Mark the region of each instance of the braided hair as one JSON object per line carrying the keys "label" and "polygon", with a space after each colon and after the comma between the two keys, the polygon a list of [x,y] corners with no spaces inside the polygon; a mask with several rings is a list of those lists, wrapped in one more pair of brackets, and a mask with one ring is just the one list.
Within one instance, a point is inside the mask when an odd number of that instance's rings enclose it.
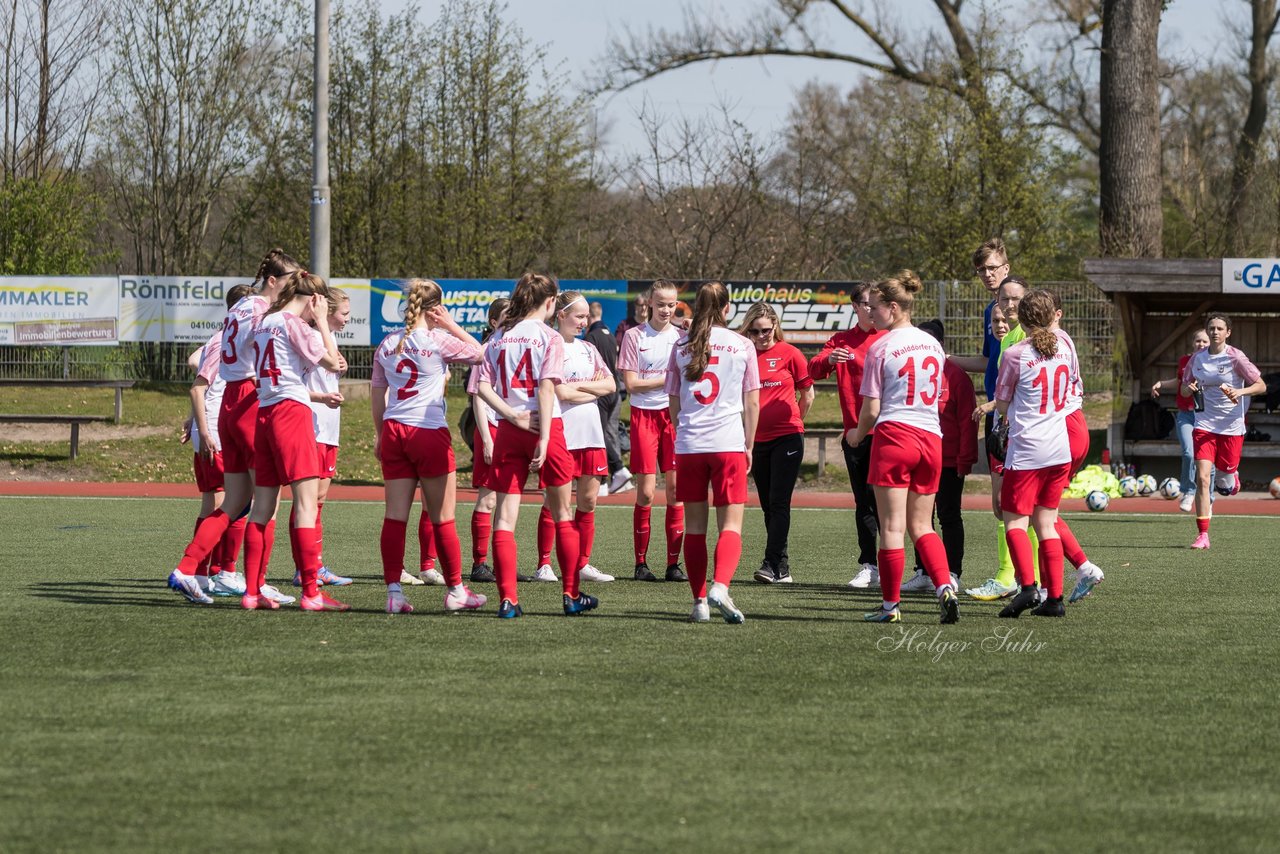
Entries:
{"label": "braided hair", "polygon": [[1047,289],[1036,289],[1027,293],[1020,302],[1018,311],[1019,321],[1032,345],[1042,356],[1053,357],[1057,352],[1059,342],[1051,327],[1056,318],[1055,294]]}
{"label": "braided hair", "polygon": [[273,277],[278,278],[286,274],[300,269],[301,265],[282,249],[277,247],[269,250],[262,259],[252,285],[255,291],[260,290],[266,285],[267,279]]}
{"label": "braided hair", "polygon": [[433,280],[425,279],[414,279],[407,282],[406,301],[404,314],[405,331],[396,349],[397,354],[402,352],[406,340],[416,327],[426,312],[441,304],[443,295],[441,286]]}

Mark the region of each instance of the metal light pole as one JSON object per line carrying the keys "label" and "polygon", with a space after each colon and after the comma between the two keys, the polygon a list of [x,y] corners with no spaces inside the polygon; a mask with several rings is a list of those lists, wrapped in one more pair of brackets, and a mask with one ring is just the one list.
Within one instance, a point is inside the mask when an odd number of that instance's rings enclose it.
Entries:
{"label": "metal light pole", "polygon": [[315,0],[315,30],[313,128],[313,182],[311,192],[311,210],[310,261],[312,272],[326,279],[330,277],[330,198],[328,153],[329,69],[329,0]]}

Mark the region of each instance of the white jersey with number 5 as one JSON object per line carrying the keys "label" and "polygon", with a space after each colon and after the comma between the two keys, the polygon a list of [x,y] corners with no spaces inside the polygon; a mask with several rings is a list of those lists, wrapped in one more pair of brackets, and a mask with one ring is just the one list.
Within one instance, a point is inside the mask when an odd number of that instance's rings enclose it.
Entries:
{"label": "white jersey with number 5", "polygon": [[861,392],[862,397],[880,399],[880,412],[876,423],[902,423],[941,436],[939,412],[948,395],[942,372],[946,357],[944,350],[932,336],[914,327],[905,327],[887,331],[868,350],[863,370]]}
{"label": "white jersey with number 5", "polygon": [[[583,403],[562,403],[564,433],[567,449],[572,450],[604,447],[604,434],[599,408],[594,400]],[[607,375],[608,371],[601,356],[595,346],[583,339],[575,339],[564,344],[564,382],[590,382],[600,375]]]}
{"label": "white jersey with number 5", "polygon": [[1066,426],[1066,416],[1071,413],[1072,398],[1079,368],[1073,344],[1064,332],[1056,332],[1058,346],[1054,356],[1043,356],[1028,338],[1010,347],[1005,353],[997,379],[994,399],[1009,402],[1007,413],[1009,428],[1005,465],[1009,470],[1028,470],[1044,468],[1071,462],[1071,451]]}
{"label": "white jersey with number 5", "polygon": [[255,327],[251,351],[254,357],[258,379],[258,391],[259,407],[267,407],[285,400],[294,400],[310,407],[310,395],[303,378],[305,373],[320,362],[326,352],[322,336],[299,317],[285,310],[262,316]]}
{"label": "white jersey with number 5", "polygon": [[[508,330],[497,333],[486,346],[486,354],[481,366],[480,380],[488,382],[513,410],[538,412],[537,391],[541,379],[551,379],[557,384],[563,380],[563,340],[559,333],[552,330],[543,322],[526,318]],[[552,417],[561,417],[559,401],[557,397],[553,401]]]}
{"label": "white jersey with number 5", "polygon": [[221,352],[220,375],[226,383],[255,378],[253,346],[254,327],[270,306],[267,299],[261,295],[251,294],[238,301],[225,315],[221,340]]}
{"label": "white jersey with number 5", "polygon": [[676,426],[675,453],[680,454],[733,452],[743,452],[746,448],[742,414],[744,410],[743,396],[747,392],[759,389],[761,385],[755,348],[747,339],[723,327],[714,326],[709,336],[710,358],[700,380],[690,383],[683,373],[692,360],[687,338],[681,337],[672,350],[666,372],[665,394],[680,397],[680,412]]}
{"label": "white jersey with number 5", "polygon": [[[439,329],[417,328],[406,339],[402,331],[387,335],[376,350],[371,377],[372,393],[381,394],[386,388],[387,402],[383,417],[409,426],[431,429],[447,427],[445,388],[450,364],[457,362],[475,363],[480,357],[480,348]],[[402,338],[405,346],[400,348]]]}

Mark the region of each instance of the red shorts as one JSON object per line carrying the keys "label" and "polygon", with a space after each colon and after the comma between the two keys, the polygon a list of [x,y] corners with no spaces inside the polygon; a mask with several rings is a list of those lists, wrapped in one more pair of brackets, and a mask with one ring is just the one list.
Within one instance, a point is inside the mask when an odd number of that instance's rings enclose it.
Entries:
{"label": "red shorts", "polygon": [[1215,434],[1204,430],[1194,429],[1193,434],[1194,460],[1211,460],[1219,474],[1229,474],[1237,471],[1242,451],[1244,436]]}
{"label": "red shorts", "polygon": [[255,467],[255,441],[258,407],[258,399],[255,380],[249,379],[231,382],[226,385],[218,417],[218,434],[221,445],[225,472],[244,473]]}
{"label": "red shorts", "polygon": [[1082,410],[1077,410],[1065,418],[1071,456],[1069,478],[1073,477],[1081,468],[1088,453],[1090,445],[1090,439],[1087,423]]}
{"label": "red shorts", "polygon": [[706,503],[709,487],[713,506],[718,507],[734,504],[745,504],[747,496],[747,472],[745,452],[715,452],[705,453],[680,454],[676,456],[677,488],[677,502]]}
{"label": "red shorts", "polygon": [[918,494],[935,494],[938,490],[941,471],[941,436],[900,422],[877,423],[870,459],[868,481],[870,485],[894,488],[906,488]]}
{"label": "red shorts", "polygon": [[[474,432],[473,445],[472,487],[477,489],[482,488],[489,488],[489,481],[491,470],[490,464],[485,462],[483,456],[483,445],[480,431],[478,426]],[[495,442],[494,454],[496,457],[496,439],[498,430],[496,425],[487,424],[491,439]]]}
{"label": "red shorts", "polygon": [[989,453],[987,455],[990,474],[998,476],[1002,476],[1004,472],[1004,463]]}
{"label": "red shorts", "polygon": [[338,454],[338,446],[321,443],[317,443],[318,455],[318,460],[320,468],[320,477],[323,479],[332,479],[336,472],[336,465]]}
{"label": "red shorts", "polygon": [[574,461],[575,471],[574,477],[593,477],[604,478],[608,476],[607,457],[603,448],[583,448],[569,451]]}
{"label": "red shorts", "polygon": [[381,467],[384,480],[409,479],[415,480],[442,477],[455,470],[455,461],[450,433],[447,427],[425,428],[410,426],[394,420],[383,420],[380,447],[381,453]]}
{"label": "red shorts", "polygon": [[1039,469],[1005,470],[1000,495],[1001,511],[1029,517],[1036,506],[1055,509],[1059,507],[1062,496],[1071,479],[1071,462]]}
{"label": "red shorts", "polygon": [[221,452],[215,452],[213,463],[208,463],[201,454],[194,454],[194,461],[193,465],[196,484],[199,491],[203,493],[224,491],[224,475],[223,460]]}
{"label": "red shorts", "polygon": [[671,422],[669,409],[652,410],[631,408],[629,433],[631,446],[629,468],[635,474],[654,474],[673,470],[676,466],[674,446],[674,428]]}
{"label": "red shorts", "polygon": [[[530,464],[536,452],[539,434],[525,430],[505,420],[499,424],[495,446],[494,463],[490,469],[489,488],[504,494],[521,493],[530,471]],[[562,420],[556,417],[552,422],[546,458],[538,473],[539,487],[560,486],[570,482],[574,475],[574,461],[565,445]]]}
{"label": "red shorts", "polygon": [[277,487],[301,480],[320,477],[319,453],[313,430],[313,414],[310,407],[294,400],[289,399],[258,410],[254,447],[254,466],[257,486]]}

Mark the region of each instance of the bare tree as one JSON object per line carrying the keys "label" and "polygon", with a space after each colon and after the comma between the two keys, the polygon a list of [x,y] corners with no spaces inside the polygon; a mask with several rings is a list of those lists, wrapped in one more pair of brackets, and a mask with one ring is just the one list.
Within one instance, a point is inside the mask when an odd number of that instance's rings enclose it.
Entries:
{"label": "bare tree", "polygon": [[1276,0],[1249,0],[1251,11],[1251,22],[1248,37],[1249,48],[1246,78],[1249,88],[1248,112],[1241,127],[1235,151],[1230,190],[1227,219],[1230,225],[1231,252],[1243,252],[1246,230],[1245,215],[1250,191],[1254,178],[1260,143],[1267,119],[1269,95],[1274,69],[1266,51],[1280,21]]}

